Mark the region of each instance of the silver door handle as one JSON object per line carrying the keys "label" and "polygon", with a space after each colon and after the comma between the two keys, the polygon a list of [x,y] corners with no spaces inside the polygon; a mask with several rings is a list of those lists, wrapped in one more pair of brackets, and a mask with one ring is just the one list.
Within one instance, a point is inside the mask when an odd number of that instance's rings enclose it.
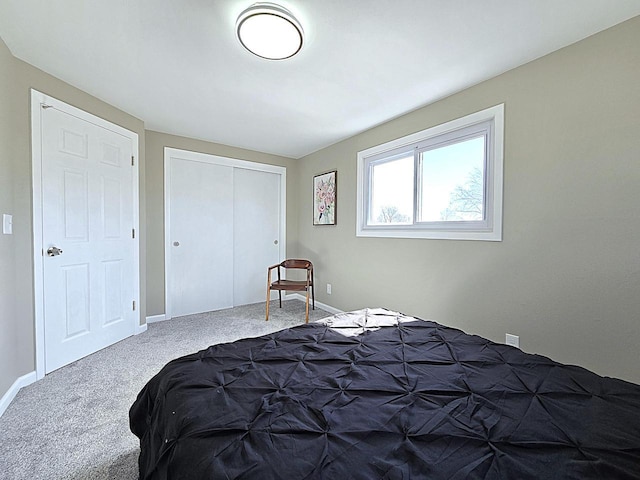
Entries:
{"label": "silver door handle", "polygon": [[47,255],[51,257],[54,257],[62,254],[63,252],[63,250],[58,248],[59,247],[52,246],[54,247],[49,247],[47,250]]}

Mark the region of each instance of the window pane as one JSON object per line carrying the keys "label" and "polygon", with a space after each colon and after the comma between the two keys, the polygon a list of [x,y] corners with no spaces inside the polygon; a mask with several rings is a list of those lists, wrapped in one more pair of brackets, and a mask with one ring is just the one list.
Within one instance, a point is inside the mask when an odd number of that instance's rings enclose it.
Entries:
{"label": "window pane", "polygon": [[369,225],[392,224],[411,224],[413,220],[414,164],[413,155],[379,164],[373,164],[371,168],[371,201],[369,215]]}
{"label": "window pane", "polygon": [[484,203],[485,135],[423,152],[420,159],[421,184],[419,205],[420,217],[418,221],[423,222],[452,221],[482,221],[484,217]]}

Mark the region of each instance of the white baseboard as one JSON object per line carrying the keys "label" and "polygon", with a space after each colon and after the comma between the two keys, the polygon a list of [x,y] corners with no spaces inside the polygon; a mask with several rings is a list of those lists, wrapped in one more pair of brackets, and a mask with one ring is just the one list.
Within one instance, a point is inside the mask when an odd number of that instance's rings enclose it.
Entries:
{"label": "white baseboard", "polygon": [[[167,320],[166,314],[161,314],[157,315],[151,316],[146,317],[146,324],[139,327],[139,331],[136,332],[136,334],[144,332],[147,328],[147,324],[161,322]],[[343,311],[329,305],[316,301],[316,305],[322,309],[327,311],[333,314],[344,313]],[[306,301],[306,296],[296,293],[294,294],[285,294],[283,298],[284,301],[292,300],[296,300],[304,302]]]}
{"label": "white baseboard", "polygon": [[19,391],[20,389],[33,383],[36,381],[36,373],[37,372],[33,371],[18,378],[0,400],[0,416],[2,416],[8,407]]}
{"label": "white baseboard", "polygon": [[161,314],[157,315],[146,317],[146,320],[147,324],[150,323],[154,323],[164,321],[167,319],[165,314]]}
{"label": "white baseboard", "polygon": [[[333,314],[345,313],[343,311],[331,306],[318,301],[315,301],[316,306]],[[298,300],[305,302],[307,298],[301,294],[296,293],[294,294],[289,294],[285,295],[285,300],[293,299]]]}
{"label": "white baseboard", "polygon": [[142,325],[138,325],[135,330],[134,335],[137,335],[145,332],[146,330],[147,332],[147,325],[146,323]]}

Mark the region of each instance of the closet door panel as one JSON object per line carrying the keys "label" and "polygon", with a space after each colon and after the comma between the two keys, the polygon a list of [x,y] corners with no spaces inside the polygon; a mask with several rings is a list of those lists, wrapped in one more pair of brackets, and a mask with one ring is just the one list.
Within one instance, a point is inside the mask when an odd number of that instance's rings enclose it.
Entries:
{"label": "closet door panel", "polygon": [[235,306],[261,302],[265,302],[267,268],[279,262],[280,242],[280,175],[262,171],[236,168],[234,172],[234,237],[233,268],[234,272],[233,293]]}
{"label": "closet door panel", "polygon": [[234,240],[233,229],[234,206],[233,181],[234,171],[232,167],[172,157],[170,177],[170,207],[171,211],[169,248],[171,253],[170,289],[172,317],[233,307],[233,262]]}

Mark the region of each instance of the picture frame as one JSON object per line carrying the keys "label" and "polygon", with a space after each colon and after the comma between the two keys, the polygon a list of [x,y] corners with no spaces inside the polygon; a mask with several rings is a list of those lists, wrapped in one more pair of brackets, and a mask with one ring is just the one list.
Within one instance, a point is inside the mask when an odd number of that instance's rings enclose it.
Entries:
{"label": "picture frame", "polygon": [[313,177],[313,225],[336,225],[337,215],[337,170],[326,172]]}

